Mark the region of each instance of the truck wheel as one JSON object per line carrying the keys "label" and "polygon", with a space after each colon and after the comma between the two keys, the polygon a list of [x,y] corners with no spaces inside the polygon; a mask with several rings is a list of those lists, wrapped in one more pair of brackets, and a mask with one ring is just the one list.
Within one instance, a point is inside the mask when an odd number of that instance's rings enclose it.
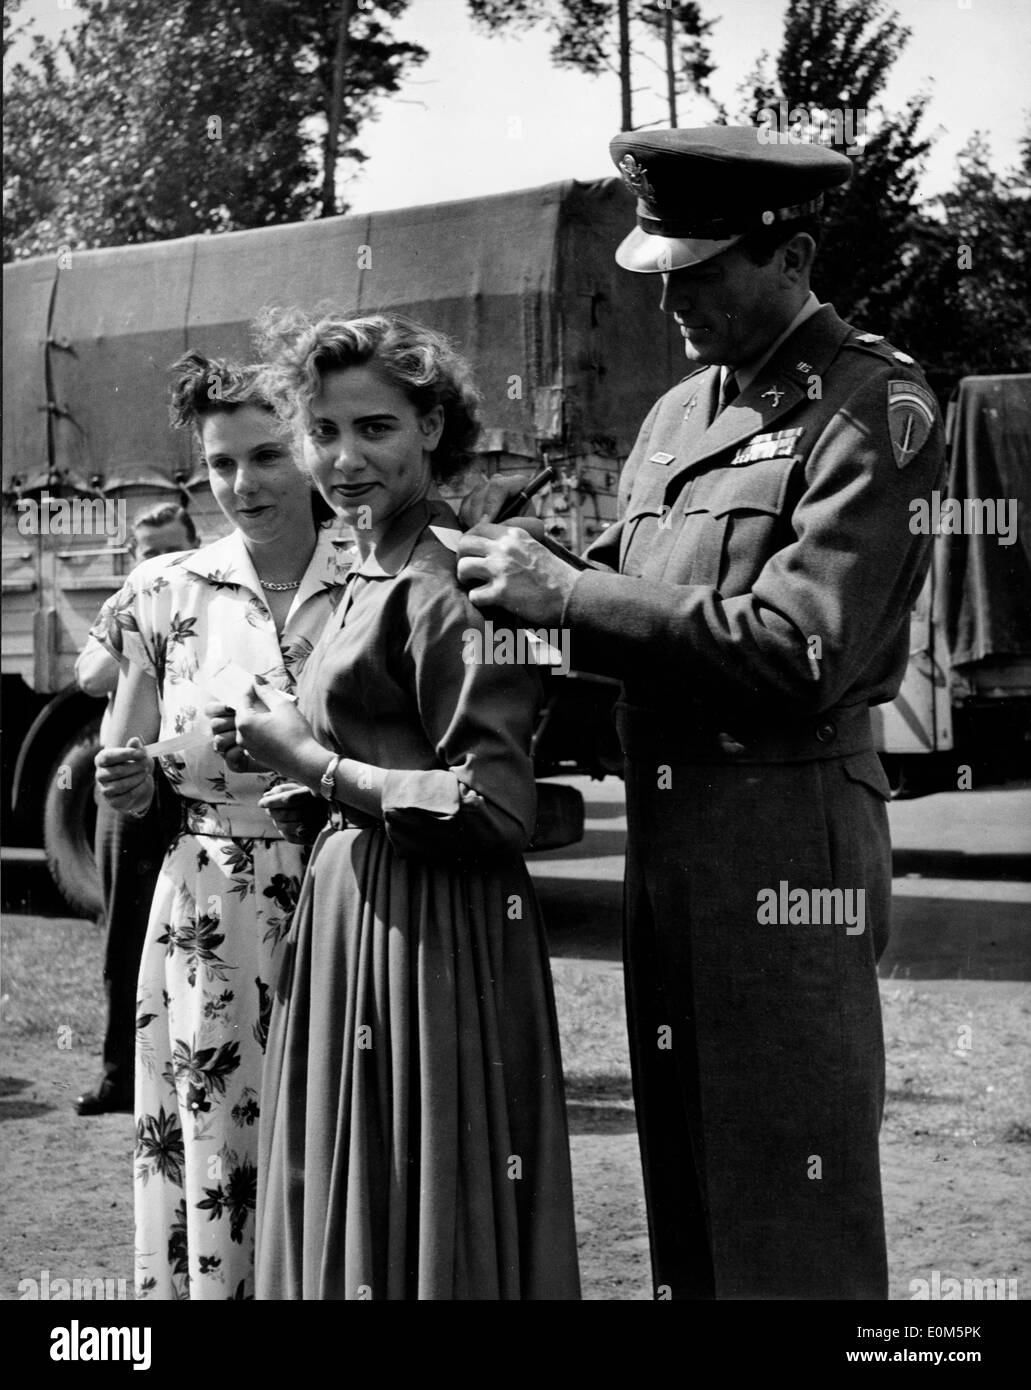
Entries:
{"label": "truck wheel", "polygon": [[44,846],[51,875],[59,891],[73,910],[95,918],[102,913],[102,900],[93,842],[96,813],[94,798],[94,757],[99,747],[99,721],[94,721],[83,728],[62,750],[50,773],[44,802],[43,823]]}

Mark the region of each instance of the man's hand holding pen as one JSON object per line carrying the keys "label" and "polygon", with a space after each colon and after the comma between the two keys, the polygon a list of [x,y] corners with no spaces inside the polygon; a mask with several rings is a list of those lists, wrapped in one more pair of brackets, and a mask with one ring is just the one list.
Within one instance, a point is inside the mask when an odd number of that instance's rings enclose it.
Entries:
{"label": "man's hand holding pen", "polygon": [[555,476],[549,467],[530,479],[524,474],[495,475],[478,493],[472,494],[463,507],[463,518],[478,507],[481,519],[462,536],[457,547],[459,580],[469,591],[470,600],[478,607],[500,606],[529,625],[554,627],[560,623],[567,597],[577,579],[577,569],[547,545],[543,520],[519,514],[529,504],[530,498]]}

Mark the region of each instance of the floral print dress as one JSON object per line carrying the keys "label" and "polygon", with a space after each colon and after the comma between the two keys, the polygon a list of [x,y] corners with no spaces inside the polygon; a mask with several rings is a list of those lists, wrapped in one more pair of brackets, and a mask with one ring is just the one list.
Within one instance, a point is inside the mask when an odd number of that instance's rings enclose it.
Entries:
{"label": "floral print dress", "polygon": [[[283,840],[257,802],[278,775],[232,773],[214,751],[211,739],[160,759],[167,778],[183,801],[183,828],[165,855],[152,906],[138,987],[135,1114],[136,1295],[140,1298],[244,1299],[253,1297],[256,1173],[262,1070],[275,973],[303,874],[302,849]],[[159,557],[141,564],[103,610],[92,632],[116,655],[143,669],[158,682],[162,739],[205,729],[206,683],[228,660],[291,691],[335,604],[350,556],[323,530],[281,634],[277,631],[239,533],[195,551]]]}

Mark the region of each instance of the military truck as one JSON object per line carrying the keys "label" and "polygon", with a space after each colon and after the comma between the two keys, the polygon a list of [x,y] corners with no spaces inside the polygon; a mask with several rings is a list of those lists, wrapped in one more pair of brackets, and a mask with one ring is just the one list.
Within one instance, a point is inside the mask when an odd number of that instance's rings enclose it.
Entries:
{"label": "military truck", "polygon": [[945,413],[950,466],[945,487],[915,513],[910,524],[925,526],[935,537],[932,566],[911,620],[910,660],[904,684],[895,701],[874,711],[875,734],[895,795],[906,796],[992,784],[1031,776],[1031,375],[964,377],[955,387]]}
{"label": "military truck", "polygon": [[[190,442],[167,426],[168,365],[186,348],[249,359],[249,323],[265,305],[404,311],[446,332],[474,363],[485,400],[479,468],[530,472],[549,461],[559,476],[540,501],[550,535],[577,551],[583,548],[615,518],[617,476],[654,399],[683,373],[682,344],[658,309],[654,277],[628,275],[616,267],[612,251],[633,221],[633,202],[618,178],[589,183],[568,182],[486,198],[243,232],[38,258],[5,267],[2,718],[5,847],[46,856],[57,884],[74,906],[89,913],[100,907],[92,845],[92,762],[102,706],[75,689],[72,667],[101,601],[118,587],[130,564],[122,526],[155,502],[180,501],[189,508],[204,542],[226,530]],[[913,619],[913,655],[901,698],[879,715],[886,764],[900,796],[956,784],[958,753],[952,731],[1006,722],[1008,751],[1025,745],[1031,649],[1027,530],[1007,553],[940,537],[934,570]],[[603,678],[575,672],[547,678],[547,701],[533,741],[538,778],[578,772],[600,777],[622,766],[609,713],[617,687]],[[1027,377],[963,381],[956,397],[951,489],[981,482],[968,459],[1000,456],[998,488],[1028,501]],[[571,844],[582,834],[582,800],[571,788],[544,781],[536,846]]]}
{"label": "military truck", "polygon": [[[130,562],[119,522],[160,501],[183,501],[206,542],[226,530],[189,442],[167,424],[168,365],[188,347],[246,359],[253,355],[247,325],[267,305],[404,311],[449,334],[475,364],[484,402],[480,464],[484,470],[533,470],[550,461],[559,476],[542,500],[550,535],[581,549],[613,519],[619,468],[653,399],[678,372],[680,343],[658,314],[654,282],[619,271],[611,253],[633,218],[633,203],[620,181],[568,182],[494,197],[215,236],[42,257],[5,267],[3,606],[3,768],[6,845],[43,846],[55,880],[72,903],[89,913],[100,905],[92,854],[92,760],[101,705],[75,690],[72,667],[100,603],[119,586]],[[548,678],[548,700],[534,740],[538,776],[577,771],[599,776],[619,765],[609,714],[613,683],[575,674]],[[542,783],[536,845],[568,844],[582,834],[582,799],[568,787]]]}

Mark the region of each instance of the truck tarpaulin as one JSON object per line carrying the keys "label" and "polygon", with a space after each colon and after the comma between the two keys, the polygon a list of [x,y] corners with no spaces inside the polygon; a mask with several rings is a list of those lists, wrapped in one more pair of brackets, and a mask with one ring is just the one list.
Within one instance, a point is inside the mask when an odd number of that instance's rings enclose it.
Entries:
{"label": "truck tarpaulin", "polygon": [[484,397],[485,448],[533,460],[545,448],[622,460],[652,402],[684,372],[679,342],[659,311],[657,277],[628,275],[614,265],[613,250],[634,223],[633,201],[618,179],[592,183],[567,182],[491,197],[161,243],[79,252],[4,267],[10,329],[5,369],[4,489],[60,481],[66,488],[112,492],[134,484],[173,487],[194,472],[188,440],[167,428],[168,365],[187,348],[248,359],[254,355],[247,324],[266,305],[332,306],[347,311],[402,310],[449,334],[472,362]]}
{"label": "truck tarpaulin", "polygon": [[949,408],[950,468],[947,496],[966,507],[961,533],[954,535],[944,517],[937,556],[939,617],[945,631],[953,669],[985,662],[998,669],[1031,661],[1031,375],[964,378],[959,384]]}

